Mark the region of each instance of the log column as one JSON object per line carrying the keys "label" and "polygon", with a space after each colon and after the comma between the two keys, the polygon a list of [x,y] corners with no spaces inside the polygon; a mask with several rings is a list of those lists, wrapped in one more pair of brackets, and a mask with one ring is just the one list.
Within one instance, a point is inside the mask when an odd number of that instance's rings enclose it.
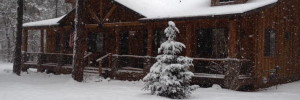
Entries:
{"label": "log column", "polygon": [[41,33],[40,38],[40,52],[43,53],[44,53],[44,30],[42,28],[40,35]]}
{"label": "log column", "polygon": [[[58,64],[59,68],[60,67],[64,65],[64,61],[65,55],[62,55],[65,53],[64,38],[65,29],[63,28],[61,29],[60,29],[59,33],[55,33],[60,35],[60,40],[59,44],[60,48],[60,51],[59,51],[61,55],[59,55]],[[60,70],[59,72],[61,72]]]}
{"label": "log column", "polygon": [[38,73],[39,72],[43,72],[44,70],[45,69],[41,68],[41,64],[43,63],[43,59],[44,49],[44,31],[42,28],[40,31],[40,54],[38,56],[38,62],[37,62],[39,66],[39,68],[37,68]]}
{"label": "log column", "polygon": [[147,56],[153,56],[153,51],[152,53],[153,49],[153,41],[152,43],[153,37],[153,30],[152,26],[149,25],[147,28],[148,35],[147,44]]}
{"label": "log column", "polygon": [[[118,27],[116,27],[114,28],[115,40],[115,49],[114,53],[118,55],[119,53],[120,55],[120,38],[121,40],[120,35],[120,31]],[[118,60],[119,60],[118,57],[113,57],[113,55],[110,59],[109,57],[111,64],[112,62],[111,66],[112,72],[112,76],[110,77],[115,77],[116,73],[114,72],[116,72],[119,65]]]}
{"label": "log column", "polygon": [[76,5],[75,22],[75,38],[74,36],[75,43],[73,52],[74,58],[73,57],[73,62],[72,67],[73,65],[73,70],[72,75],[73,79],[79,82],[81,82],[83,81],[83,77],[84,61],[84,53],[86,52],[87,48],[87,35],[85,27],[84,18],[86,16],[85,13],[85,6],[84,1],[86,0],[76,0]]}
{"label": "log column", "polygon": [[186,40],[185,38],[186,42],[186,45],[185,43],[186,47],[186,54],[185,55],[189,57],[192,55],[192,49],[191,51],[192,41],[192,34],[191,29],[192,31],[192,27],[189,23],[187,26],[186,24],[186,38],[185,36]]}
{"label": "log column", "polygon": [[230,20],[229,23],[229,27],[228,25],[229,31],[229,35],[228,48],[229,46],[228,53],[228,57],[232,58],[236,58],[237,56],[237,33],[238,35],[237,30],[237,20]]}
{"label": "log column", "polygon": [[[25,63],[23,62],[27,62],[28,60],[27,49],[28,51],[28,30],[23,30],[23,33],[21,39],[22,37],[22,43],[20,44],[22,44],[21,48],[22,50],[20,51],[24,52],[19,55],[21,55],[21,59],[20,63],[23,64]],[[22,70],[23,71],[27,71],[28,68],[27,68],[23,65],[18,69],[17,68],[18,73],[16,74],[20,75],[19,71]],[[19,41],[21,40],[16,40]]]}
{"label": "log column", "polygon": [[[241,62],[239,60],[233,59],[229,59],[231,60],[227,60],[225,64],[225,68],[227,68],[224,79],[224,84],[226,88],[234,90],[238,90],[241,84],[240,84],[239,80],[239,76],[241,68]],[[228,27],[229,29],[229,37],[228,46],[229,44],[228,57],[231,58],[237,58],[237,33],[237,20],[230,20],[229,23]]]}
{"label": "log column", "polygon": [[116,41],[115,46],[115,54],[120,54],[120,30],[116,27],[115,29],[114,27],[115,39],[115,43]]}
{"label": "log column", "polygon": [[151,66],[152,62],[152,58],[150,58],[151,57],[153,56],[153,51],[152,53],[153,49],[153,41],[152,43],[153,39],[153,29],[151,25],[147,26],[147,31],[148,33],[147,38],[148,36],[147,43],[147,56],[151,56],[148,58],[146,59],[145,60],[144,65],[145,73],[148,73],[152,65]]}
{"label": "log column", "polygon": [[[186,42],[186,45],[185,43],[186,47],[186,54],[184,54],[188,57],[191,57],[192,56],[192,52],[193,38],[194,34],[193,30],[193,26],[191,24],[187,24],[189,25],[186,25],[186,38],[185,36],[186,40],[185,38]],[[194,72],[194,67],[192,66],[190,66],[190,71]]]}

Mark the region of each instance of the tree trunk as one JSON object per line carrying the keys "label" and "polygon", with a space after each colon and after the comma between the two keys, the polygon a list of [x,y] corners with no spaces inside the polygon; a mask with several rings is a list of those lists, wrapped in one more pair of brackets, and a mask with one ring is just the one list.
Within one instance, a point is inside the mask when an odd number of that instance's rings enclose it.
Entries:
{"label": "tree trunk", "polygon": [[55,0],[55,18],[59,17],[58,16],[58,0]]}
{"label": "tree trunk", "polygon": [[83,77],[84,61],[84,53],[86,52],[87,48],[87,32],[86,34],[85,29],[84,18],[85,16],[84,11],[85,13],[84,6],[84,0],[77,0],[76,3],[76,7],[75,24],[75,37],[74,35],[75,44],[73,49],[74,59],[73,57],[73,62],[72,67],[73,65],[73,70],[72,75],[73,79],[80,82],[83,81]]}
{"label": "tree trunk", "polygon": [[17,26],[16,39],[14,53],[14,57],[13,72],[17,74],[18,75],[20,75],[21,67],[21,59],[22,55],[21,52],[22,36],[22,32],[23,16],[23,0],[18,0],[17,16]]}
{"label": "tree trunk", "polygon": [[8,62],[11,62],[11,41],[9,33],[9,27],[8,30],[6,32],[7,46],[7,58],[6,58]]}

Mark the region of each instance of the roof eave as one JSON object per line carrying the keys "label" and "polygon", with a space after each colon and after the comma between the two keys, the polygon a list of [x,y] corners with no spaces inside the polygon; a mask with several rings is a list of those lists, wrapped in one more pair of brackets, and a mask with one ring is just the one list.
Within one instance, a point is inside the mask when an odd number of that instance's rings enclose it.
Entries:
{"label": "roof eave", "polygon": [[142,18],[138,20],[141,22],[150,22],[165,21],[173,20],[174,21],[186,20],[189,19],[187,20],[200,19],[207,19],[222,18],[234,18],[247,15],[256,12],[264,10],[264,9],[272,7],[278,3],[276,2],[271,4],[270,4],[254,9],[244,12],[240,13],[228,14],[218,15],[214,15],[198,16],[194,16],[178,17],[172,17],[156,18]]}

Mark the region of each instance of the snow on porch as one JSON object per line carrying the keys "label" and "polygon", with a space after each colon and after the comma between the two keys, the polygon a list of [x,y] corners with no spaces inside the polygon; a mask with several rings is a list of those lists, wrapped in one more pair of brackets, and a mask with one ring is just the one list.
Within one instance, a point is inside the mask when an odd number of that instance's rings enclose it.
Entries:
{"label": "snow on porch", "polygon": [[168,18],[185,17],[206,16],[222,15],[243,13],[252,10],[271,4],[275,3],[279,0],[250,0],[244,4],[225,5],[223,6],[211,6],[211,0],[114,0],[117,2],[145,16],[146,18],[144,19],[153,19]]}
{"label": "snow on porch", "polygon": [[59,22],[62,18],[64,18],[65,15],[62,16],[57,18],[49,19],[38,21],[25,23],[24,22],[23,27],[27,27],[40,26],[52,26],[59,25],[58,21]]}

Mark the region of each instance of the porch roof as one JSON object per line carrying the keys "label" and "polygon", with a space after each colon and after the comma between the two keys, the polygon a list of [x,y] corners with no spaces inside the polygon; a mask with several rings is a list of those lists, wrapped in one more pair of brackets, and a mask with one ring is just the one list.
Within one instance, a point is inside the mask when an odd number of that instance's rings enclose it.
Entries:
{"label": "porch roof", "polygon": [[33,27],[40,26],[38,27],[49,26],[55,26],[59,25],[59,21],[65,17],[67,15],[63,15],[63,16],[56,18],[43,20],[32,22],[25,23],[24,22],[23,27]]}
{"label": "porch roof", "polygon": [[210,16],[221,15],[238,14],[243,13],[272,4],[277,2],[279,0],[248,0],[248,2],[241,4],[228,5],[220,6],[211,6],[211,0],[115,0],[115,1],[124,6],[146,17],[140,20],[155,19],[177,18],[187,17]]}

